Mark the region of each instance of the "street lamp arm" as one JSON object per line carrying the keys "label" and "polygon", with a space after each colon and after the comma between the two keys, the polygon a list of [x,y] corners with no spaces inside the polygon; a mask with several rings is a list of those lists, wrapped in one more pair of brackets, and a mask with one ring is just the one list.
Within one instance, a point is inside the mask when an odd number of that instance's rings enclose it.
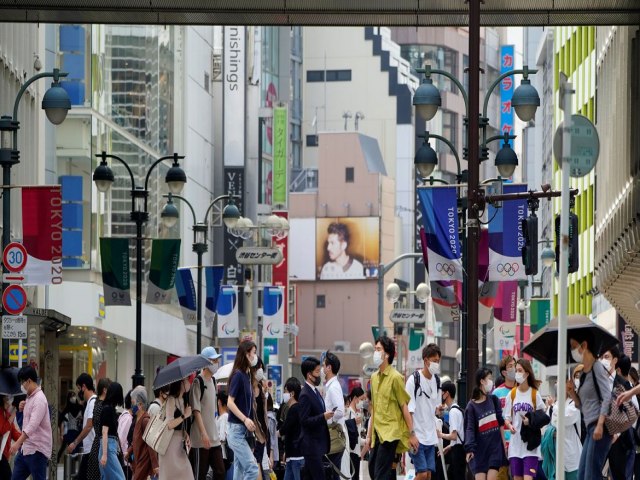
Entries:
{"label": "street lamp arm", "polygon": [[131,181],[131,189],[134,190],[136,189],[136,185],[134,176],[132,171],[126,161],[121,158],[117,156],[112,154],[108,154],[104,151],[99,154],[95,156],[100,158],[104,161],[109,158],[119,161],[125,167],[129,174]]}
{"label": "street lamp arm", "polygon": [[458,180],[460,180],[461,174],[461,165],[459,155],[457,150],[453,144],[449,140],[442,136],[435,134],[429,133],[429,137],[439,140],[445,143],[451,150],[455,158],[457,166],[457,174]]}
{"label": "street lamp arm", "polygon": [[31,84],[39,79],[44,78],[52,77],[56,83],[60,77],[65,77],[69,74],[65,72],[60,72],[59,69],[53,69],[53,72],[45,72],[37,74],[32,77],[25,82],[22,86],[18,93],[14,104],[13,115],[12,120],[17,121],[18,117],[18,113],[19,103],[24,93]]}
{"label": "street lamp arm", "polygon": [[526,67],[521,69],[512,70],[504,73],[499,76],[490,86],[485,96],[483,108],[483,117],[487,119],[488,104],[492,93],[495,88],[504,78],[518,74],[523,74],[526,79],[529,74],[533,74],[537,73],[537,69],[530,69]]}
{"label": "street lamp arm", "polygon": [[222,200],[233,198],[240,198],[236,196],[230,194],[226,194],[217,197],[213,200],[207,209],[205,214],[204,221],[205,224],[208,224],[208,220],[211,210],[216,203]]}
{"label": "street lamp arm", "polygon": [[383,276],[397,263],[405,259],[410,258],[421,258],[423,254],[415,252],[410,253],[406,253],[399,256],[394,259],[389,263],[384,265],[380,270],[379,275]]}
{"label": "street lamp arm", "polygon": [[505,140],[512,140],[517,138],[517,136],[515,135],[508,134],[504,133],[506,134],[496,135],[491,137],[485,140],[484,144],[487,145],[492,142],[494,141]]}
{"label": "street lamp arm", "polygon": [[468,117],[468,95],[464,87],[460,81],[454,76],[450,73],[446,71],[438,69],[431,69],[430,65],[426,64],[424,69],[419,68],[414,70],[418,73],[423,73],[428,78],[433,74],[437,74],[442,75],[454,82],[462,94],[465,105],[465,111]]}
{"label": "street lamp arm", "polygon": [[178,195],[170,193],[168,194],[164,194],[163,197],[171,199],[177,199],[182,201],[187,204],[192,214],[193,219],[193,223],[194,225],[197,223],[196,214],[194,209],[190,202],[185,198],[179,195]]}
{"label": "street lamp arm", "polygon": [[178,159],[183,159],[186,157],[175,153],[172,155],[164,156],[155,161],[150,167],[148,171],[145,179],[144,190],[148,190],[148,184],[150,176],[153,170],[157,165],[163,161],[168,160],[174,160],[176,163]]}

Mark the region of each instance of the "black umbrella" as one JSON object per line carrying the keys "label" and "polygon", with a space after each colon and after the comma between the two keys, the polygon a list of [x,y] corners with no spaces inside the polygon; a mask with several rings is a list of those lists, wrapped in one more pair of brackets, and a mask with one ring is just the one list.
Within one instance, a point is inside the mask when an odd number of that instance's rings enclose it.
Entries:
{"label": "black umbrella", "polygon": [[[523,352],[529,355],[547,366],[558,364],[557,350],[558,348],[558,319],[555,318],[541,330],[536,333],[527,343],[523,348]],[[567,316],[567,338],[570,339],[573,333],[586,329],[591,330],[594,338],[594,345],[589,347],[593,354],[597,356],[601,353],[618,344],[618,339],[602,327],[598,325],[585,316],[576,314]],[[570,352],[569,344],[566,351]]]}
{"label": "black umbrella", "polygon": [[154,381],[153,388],[156,389],[170,384],[185,378],[197,371],[211,364],[209,360],[199,355],[194,356],[182,357],[165,366],[158,372]]}
{"label": "black umbrella", "polygon": [[18,368],[12,367],[7,368],[0,369],[0,395],[17,395],[22,394],[20,384],[17,378]]}

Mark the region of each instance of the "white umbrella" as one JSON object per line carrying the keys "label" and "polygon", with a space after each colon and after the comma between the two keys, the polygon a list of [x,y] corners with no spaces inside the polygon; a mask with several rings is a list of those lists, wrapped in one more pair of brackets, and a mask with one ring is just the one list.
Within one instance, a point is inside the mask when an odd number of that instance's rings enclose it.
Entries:
{"label": "white umbrella", "polygon": [[228,379],[231,374],[233,366],[233,362],[229,362],[218,369],[214,375],[214,377],[216,381],[220,381],[224,379]]}

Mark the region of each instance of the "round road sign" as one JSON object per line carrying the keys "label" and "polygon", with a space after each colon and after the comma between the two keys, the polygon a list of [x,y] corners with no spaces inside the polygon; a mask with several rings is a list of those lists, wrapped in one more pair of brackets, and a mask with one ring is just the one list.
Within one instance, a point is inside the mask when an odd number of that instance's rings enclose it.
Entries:
{"label": "round road sign", "polygon": [[25,247],[21,244],[17,242],[10,242],[5,248],[3,252],[3,262],[6,268],[11,272],[19,272],[23,270],[27,262],[27,252]]}
{"label": "round road sign", "polygon": [[[596,128],[592,122],[585,116],[575,114],[571,116],[573,124],[571,130],[571,153],[568,161],[570,166],[569,171],[569,175],[574,178],[579,178],[588,174],[595,166],[598,159],[600,146],[598,133]],[[560,166],[563,160],[562,154],[563,148],[563,129],[564,121],[558,127],[554,135],[553,142],[553,152]]]}
{"label": "round road sign", "polygon": [[2,298],[3,307],[5,314],[14,315],[20,315],[24,310],[27,303],[27,295],[25,290],[21,285],[11,284],[5,288]]}

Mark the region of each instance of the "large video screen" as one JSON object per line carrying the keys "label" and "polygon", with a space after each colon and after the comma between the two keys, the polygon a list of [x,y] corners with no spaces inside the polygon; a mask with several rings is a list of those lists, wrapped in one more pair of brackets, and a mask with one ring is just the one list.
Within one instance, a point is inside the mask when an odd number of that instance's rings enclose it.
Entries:
{"label": "large video screen", "polygon": [[348,280],[377,278],[380,254],[379,217],[337,217],[335,218],[316,218],[316,279],[323,280]]}

